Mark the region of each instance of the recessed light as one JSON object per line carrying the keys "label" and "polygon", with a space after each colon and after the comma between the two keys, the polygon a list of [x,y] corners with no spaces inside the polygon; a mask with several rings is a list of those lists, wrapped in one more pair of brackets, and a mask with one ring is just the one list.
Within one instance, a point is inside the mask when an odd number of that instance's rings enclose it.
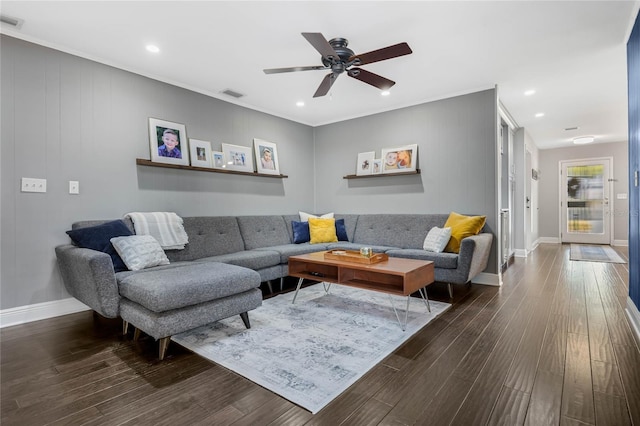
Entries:
{"label": "recessed light", "polygon": [[596,139],[592,136],[584,136],[582,137],[574,138],[573,141],[574,144],[586,144],[591,143]]}
{"label": "recessed light", "polygon": [[525,91],[524,94],[526,96],[530,96],[536,93],[536,91],[532,89]]}
{"label": "recessed light", "polygon": [[160,51],[159,47],[154,45],[147,45],[146,48],[146,50],[152,53],[159,53]]}
{"label": "recessed light", "polygon": [[381,96],[388,96],[390,95],[390,91],[386,90],[385,90],[381,92]]}
{"label": "recessed light", "polygon": [[298,101],[297,103],[296,101],[296,106],[301,107],[302,107],[306,104],[302,101]]}
{"label": "recessed light", "polygon": [[546,114],[542,113],[538,113],[534,115],[536,116],[535,117],[539,118],[544,116]]}

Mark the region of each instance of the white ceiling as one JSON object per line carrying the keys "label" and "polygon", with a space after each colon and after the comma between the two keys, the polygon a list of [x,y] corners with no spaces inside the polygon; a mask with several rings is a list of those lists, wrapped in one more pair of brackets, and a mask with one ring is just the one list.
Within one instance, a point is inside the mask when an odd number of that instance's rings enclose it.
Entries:
{"label": "white ceiling", "polygon": [[[498,86],[500,100],[520,127],[525,127],[540,149],[569,146],[573,137],[592,134],[598,142],[627,141],[626,42],[639,7],[639,1],[495,1],[423,1],[353,1],[255,1],[70,1],[1,1],[1,14],[25,20],[19,30],[2,23],[1,32],[154,78],[244,106],[309,125],[316,126]],[[405,41],[413,49],[413,54],[362,67],[397,82],[388,97],[382,97],[377,89],[343,74],[326,97],[312,98],[326,71],[312,71],[265,75],[263,68],[320,65],[320,55],[299,33],[320,31],[327,39],[344,36],[355,53],[362,53]],[[227,88],[247,95],[238,100],[220,93]],[[160,54],[151,54],[144,49],[150,42],[160,47]],[[537,90],[531,97],[523,94],[528,88]],[[305,101],[305,107],[296,107],[296,101]],[[545,117],[534,117],[541,111]]]}

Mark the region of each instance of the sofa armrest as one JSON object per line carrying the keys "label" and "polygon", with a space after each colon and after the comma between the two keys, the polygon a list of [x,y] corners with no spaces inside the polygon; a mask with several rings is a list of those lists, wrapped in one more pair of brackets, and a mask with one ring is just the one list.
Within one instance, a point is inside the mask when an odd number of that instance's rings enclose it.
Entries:
{"label": "sofa armrest", "polygon": [[[493,234],[489,233],[483,233],[472,236],[463,239],[461,245],[468,241],[467,244],[474,242],[474,247],[467,279],[467,281],[471,281],[474,277],[484,270],[487,266],[491,250],[493,239]],[[461,251],[462,253],[462,246]]]}
{"label": "sofa armrest", "polygon": [[112,261],[109,255],[98,251],[78,247],[68,244],[55,247],[57,261],[65,287],[71,295],[105,317],[114,318],[118,317],[120,297]]}

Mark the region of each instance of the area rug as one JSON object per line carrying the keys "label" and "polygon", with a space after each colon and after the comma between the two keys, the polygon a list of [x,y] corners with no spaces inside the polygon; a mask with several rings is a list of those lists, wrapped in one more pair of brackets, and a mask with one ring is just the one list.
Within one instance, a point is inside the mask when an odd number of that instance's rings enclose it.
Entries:
{"label": "area rug", "polygon": [[626,263],[626,261],[617,254],[614,249],[609,246],[601,245],[571,244],[570,251],[570,260],[577,261],[605,262],[616,263]]}
{"label": "area rug", "polygon": [[[321,283],[300,290],[294,305],[292,292],[264,300],[263,305],[249,313],[251,329],[246,329],[238,316],[174,336],[172,340],[196,353],[237,373],[304,408],[315,414],[427,324],[450,308],[450,304],[430,300],[431,314],[422,299],[411,298],[406,330],[403,332],[389,301],[389,295],[334,284],[327,295]],[[407,297],[391,296],[400,317],[403,320]]]}

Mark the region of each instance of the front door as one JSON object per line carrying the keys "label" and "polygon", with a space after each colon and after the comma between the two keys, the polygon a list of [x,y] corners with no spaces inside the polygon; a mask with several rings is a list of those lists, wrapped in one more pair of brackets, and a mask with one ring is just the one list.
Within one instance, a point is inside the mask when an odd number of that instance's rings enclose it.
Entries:
{"label": "front door", "polygon": [[566,243],[610,244],[611,229],[609,194],[611,161],[610,157],[598,159],[561,162],[561,242]]}

